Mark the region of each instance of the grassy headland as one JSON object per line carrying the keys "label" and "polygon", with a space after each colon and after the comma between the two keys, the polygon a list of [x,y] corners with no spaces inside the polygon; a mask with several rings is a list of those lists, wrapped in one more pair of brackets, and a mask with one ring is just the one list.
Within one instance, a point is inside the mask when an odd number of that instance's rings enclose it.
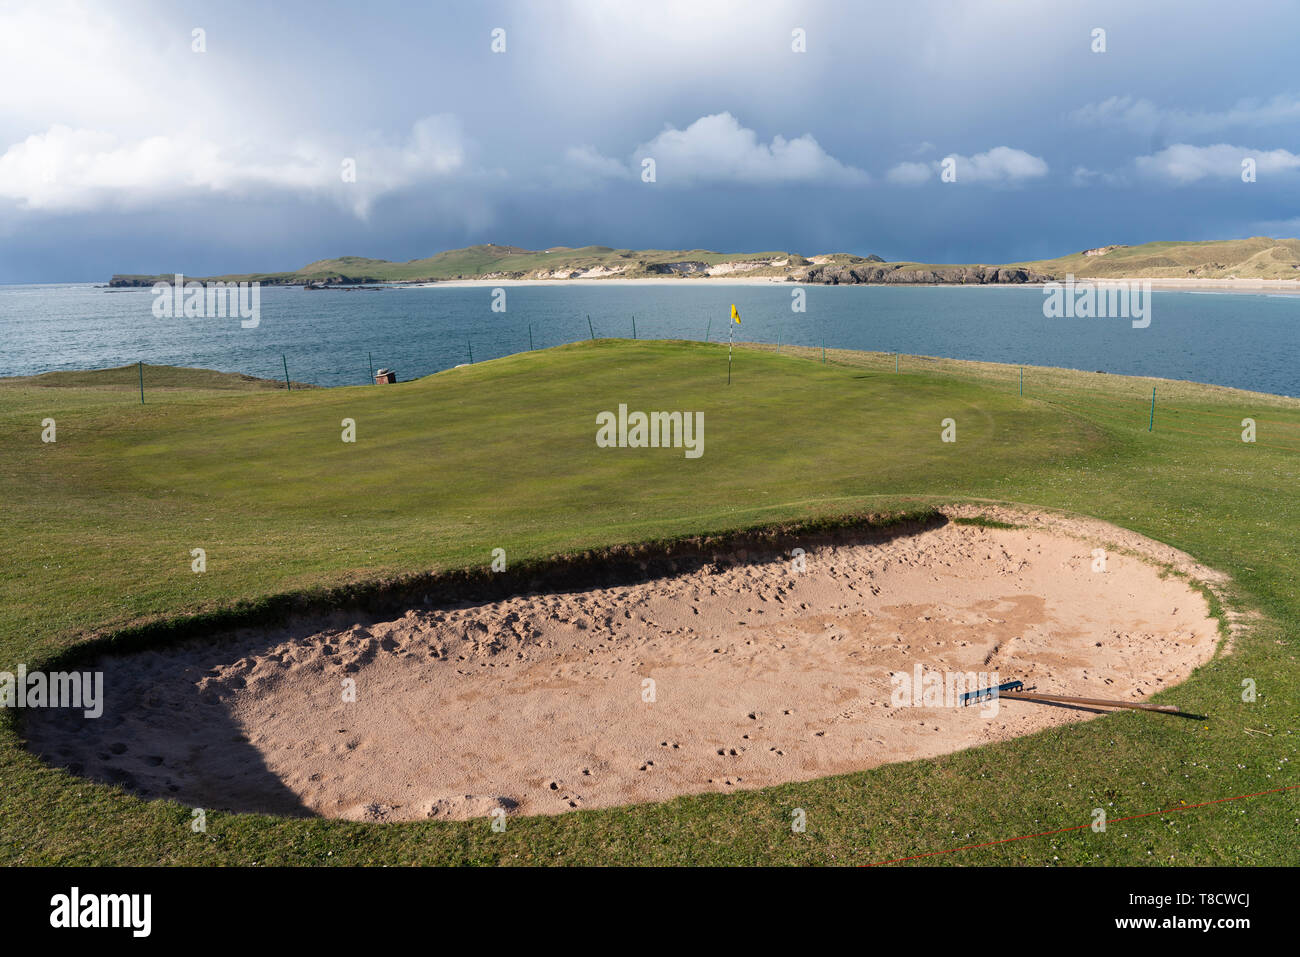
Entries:
{"label": "grassy headland", "polygon": [[[1022,283],[1064,278],[1068,273],[1080,278],[1249,279],[1300,279],[1300,240],[1259,238],[1204,242],[1155,242],[1134,246],[1107,246],[1051,259],[1001,265],[938,265],[913,262],[886,262],[876,255],[865,257],[841,253],[806,256],[788,252],[722,253],[705,250],[633,250],[596,246],[579,248],[557,247],[542,251],[487,244],[442,252],[430,257],[401,262],[350,256],[318,261],[293,271],[206,277],[215,281],[256,281],[266,284],[336,285],[384,282],[427,282],[453,280],[547,280],[577,278],[693,278],[762,277],[802,282],[920,284],[943,283]],[[137,286],[172,281],[172,275],[114,275],[113,286]]]}

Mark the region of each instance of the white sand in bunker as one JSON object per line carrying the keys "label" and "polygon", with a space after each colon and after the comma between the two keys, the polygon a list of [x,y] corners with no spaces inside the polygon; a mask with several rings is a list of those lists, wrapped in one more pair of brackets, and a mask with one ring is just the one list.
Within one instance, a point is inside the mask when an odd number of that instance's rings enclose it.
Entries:
{"label": "white sand in bunker", "polygon": [[[1182,679],[1214,653],[1218,632],[1201,593],[1143,560],[1110,550],[1104,572],[1093,570],[1098,528],[1123,545],[1190,566],[1181,553],[1098,522],[1062,528],[999,529],[953,524],[872,544],[809,545],[801,574],[787,555],[755,555],[694,565],[690,572],[619,587],[525,595],[479,606],[414,609],[398,619],[357,624],[338,619],[101,660],[108,704],[103,719],[87,722],[49,713],[28,720],[28,740],[49,761],[141,792],[205,807],[389,821],[508,813],[545,814],[799,781],[963,749],[1097,716],[1091,711],[1002,700],[995,716],[979,708],[894,706],[890,675],[915,671],[995,673],[1047,692],[1138,701]],[[355,681],[355,702],[344,701],[344,679]]]}

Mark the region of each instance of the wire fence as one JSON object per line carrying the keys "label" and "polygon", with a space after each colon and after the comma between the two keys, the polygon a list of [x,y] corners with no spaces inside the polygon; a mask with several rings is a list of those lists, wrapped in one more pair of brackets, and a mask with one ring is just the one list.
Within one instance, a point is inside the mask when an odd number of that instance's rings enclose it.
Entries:
{"label": "wire fence", "polygon": [[[914,373],[953,377],[997,388],[1002,386],[1027,400],[1048,402],[1057,407],[1110,428],[1153,433],[1175,433],[1209,440],[1300,453],[1300,405],[1287,409],[1288,397],[1263,395],[1259,406],[1232,403],[1216,410],[1192,408],[1182,403],[1199,384],[1163,381],[1152,387],[1151,380],[1133,376],[1133,395],[1116,394],[1111,384],[1106,391],[1077,388],[1060,384],[1060,380],[1079,380],[1096,374],[1080,371],[947,359],[898,353],[869,353],[834,349],[830,354],[829,362],[902,375]],[[823,347],[795,345],[786,352],[821,361]],[[1161,394],[1164,389],[1174,390],[1179,400],[1165,399]],[[1110,376],[1109,383],[1130,377]]]}
{"label": "wire fence", "polygon": [[[1089,376],[1086,372],[939,358],[901,353],[870,352],[829,347],[819,332],[801,326],[798,335],[781,330],[767,341],[746,338],[735,343],[742,348],[755,348],[829,363],[879,369],[901,375],[919,372],[952,376],[989,385],[1010,387],[1027,400],[1047,401],[1063,410],[1112,428],[1171,433],[1300,453],[1300,422],[1282,419],[1285,410],[1267,404],[1253,410],[1243,405],[1231,411],[1191,408],[1161,399],[1159,384],[1153,392],[1128,396],[1062,385],[1058,379]],[[556,322],[515,324],[465,335],[462,361],[405,376],[412,379],[435,372],[588,339],[611,338],[670,341],[681,337],[664,338],[647,334],[644,317],[639,327],[634,314],[626,317],[594,317],[586,313],[557,327]],[[382,360],[375,362],[376,349],[369,349],[356,372],[321,369],[318,356],[310,359],[312,383],[293,382],[289,354],[283,354],[263,372],[268,380],[281,381],[288,390],[300,385],[326,386],[324,379],[335,385],[374,384],[388,350],[378,350]],[[702,317],[705,326],[700,341],[724,345],[728,339],[714,335],[712,317]],[[140,401],[145,403],[147,366],[139,364]],[[1191,385],[1165,382],[1166,386],[1187,390]],[[1150,380],[1133,377],[1143,390]]]}

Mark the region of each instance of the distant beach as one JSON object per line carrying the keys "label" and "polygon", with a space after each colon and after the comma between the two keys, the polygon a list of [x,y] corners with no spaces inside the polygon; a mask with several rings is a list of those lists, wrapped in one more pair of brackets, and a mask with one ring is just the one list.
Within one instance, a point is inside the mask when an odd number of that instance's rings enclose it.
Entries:
{"label": "distant beach", "polygon": [[464,288],[522,286],[647,286],[664,285],[671,286],[694,285],[722,286],[726,285],[761,286],[774,284],[794,286],[798,284],[782,276],[778,277],[675,278],[669,277],[620,278],[530,279],[489,279],[451,280],[417,283],[395,283],[390,285],[407,288]]}
{"label": "distant beach", "polygon": [[[684,285],[727,286],[803,285],[813,287],[832,285],[821,283],[802,283],[783,277],[763,277],[673,278],[668,277],[622,278],[530,279],[481,279],[451,280],[416,283],[382,283],[377,285],[414,289],[429,288],[466,288],[528,286],[680,286]],[[1246,294],[1257,293],[1280,294],[1300,294],[1300,280],[1220,279],[1192,278],[1187,279],[1134,277],[1128,278],[1075,276],[1075,282],[1108,285],[1135,283],[1150,283],[1151,289],[1159,291],[1204,291]],[[978,288],[1043,288],[1043,283],[1008,284],[1004,283],[916,283],[865,283],[863,287]]]}

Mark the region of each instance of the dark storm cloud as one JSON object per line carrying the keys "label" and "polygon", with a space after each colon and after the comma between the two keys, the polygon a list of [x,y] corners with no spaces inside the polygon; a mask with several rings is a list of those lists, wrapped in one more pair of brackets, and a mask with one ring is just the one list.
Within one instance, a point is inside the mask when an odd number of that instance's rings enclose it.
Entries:
{"label": "dark storm cloud", "polygon": [[[474,242],[816,252],[846,251],[936,262],[999,262],[1051,256],[1102,243],[1295,232],[1300,171],[1300,79],[1288,82],[1300,12],[1284,3],[1256,3],[1238,17],[1214,3],[967,2],[894,4],[745,2],[397,4],[208,4],[20,2],[0,13],[0,281],[102,279],[112,272],[216,272],[292,268],[313,259],[348,254],[407,259]],[[1258,182],[1242,183],[1237,164],[1246,156],[1258,159]],[[940,181],[946,157],[954,157],[957,183]],[[490,50],[495,28],[505,29],[505,53]],[[1106,30],[1106,52],[1093,52],[1095,28]],[[656,160],[655,182],[641,179],[646,158]],[[804,31],[806,53],[792,50],[795,29]]]}

